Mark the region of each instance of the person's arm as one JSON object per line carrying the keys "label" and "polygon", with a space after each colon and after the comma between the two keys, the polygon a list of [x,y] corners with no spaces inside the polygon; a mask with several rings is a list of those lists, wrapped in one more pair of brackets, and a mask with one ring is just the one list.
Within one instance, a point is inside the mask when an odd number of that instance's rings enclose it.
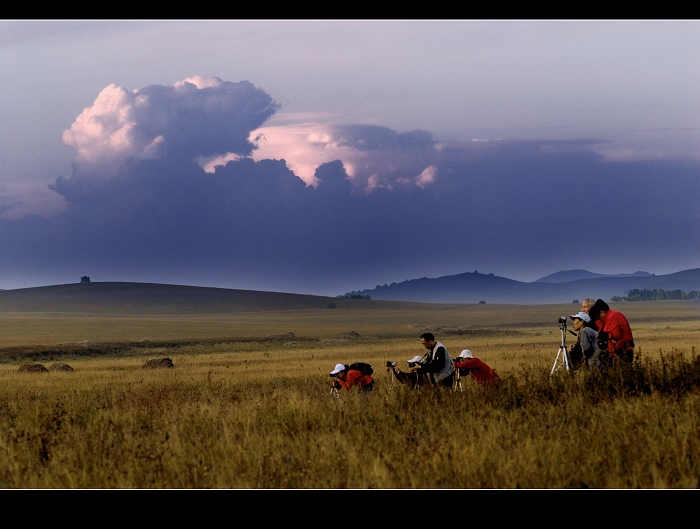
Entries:
{"label": "person's arm", "polygon": [[[482,363],[481,361],[475,358],[470,358],[472,359],[464,359],[464,361],[459,363],[459,367],[469,369],[475,369],[479,367]],[[457,367],[457,364],[455,364],[455,367]]]}
{"label": "person's arm", "polygon": [[616,342],[620,340],[622,332],[621,326],[618,318],[614,315],[610,315],[607,319],[606,324],[604,328],[608,335],[608,340]]}
{"label": "person's arm", "polygon": [[585,358],[590,358],[593,354],[597,345],[596,338],[597,333],[593,329],[586,327],[579,332],[580,343],[583,354]]}
{"label": "person's arm", "polygon": [[353,385],[348,383],[350,376],[350,372],[349,372],[344,376],[346,377],[342,378],[336,377],[336,381],[339,387],[341,387],[349,391],[352,386]]}
{"label": "person's arm", "polygon": [[417,377],[417,373],[409,373],[394,369],[394,374],[399,382],[403,384],[415,384]]}

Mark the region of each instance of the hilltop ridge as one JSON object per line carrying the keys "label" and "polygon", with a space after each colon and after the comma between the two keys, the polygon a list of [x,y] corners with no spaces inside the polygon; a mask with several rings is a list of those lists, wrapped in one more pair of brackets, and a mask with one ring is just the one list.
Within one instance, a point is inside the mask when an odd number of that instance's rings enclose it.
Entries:
{"label": "hilltop ridge", "polygon": [[68,313],[125,315],[140,314],[206,314],[319,309],[385,308],[390,307],[398,309],[414,307],[422,304],[388,301],[381,301],[369,304],[365,300],[347,299],[301,294],[176,285],[149,283],[121,282],[91,282],[46,286],[0,291],[0,312]]}
{"label": "hilltop ridge", "polygon": [[576,270],[561,271],[545,276],[534,281],[535,282],[558,283],[574,281],[582,279],[591,279],[603,277],[646,277],[654,275],[643,271],[639,271],[629,274],[622,273],[618,274],[602,274],[580,269],[574,269]]}

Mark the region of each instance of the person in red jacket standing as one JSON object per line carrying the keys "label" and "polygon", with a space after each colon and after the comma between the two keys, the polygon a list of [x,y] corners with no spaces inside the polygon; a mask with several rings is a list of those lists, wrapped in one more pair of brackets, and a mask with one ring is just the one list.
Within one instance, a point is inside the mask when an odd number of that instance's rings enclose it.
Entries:
{"label": "person in red jacket standing", "polygon": [[634,342],[632,332],[627,319],[621,312],[611,309],[604,300],[598,299],[589,312],[591,319],[595,321],[598,327],[598,340],[599,344],[603,350],[607,350],[612,360],[614,361],[618,360],[631,363],[634,357]]}
{"label": "person in red jacket standing", "polygon": [[460,376],[470,376],[483,386],[497,382],[500,378],[498,374],[493,369],[480,359],[474,358],[470,350],[463,350],[454,362],[455,369],[459,370]]}
{"label": "person in red jacket standing", "polygon": [[356,369],[351,369],[347,366],[343,364],[337,364],[332,372],[330,372],[330,376],[334,378],[332,387],[338,389],[342,387],[348,391],[354,386],[358,387],[360,392],[370,392],[374,386],[373,376],[365,374],[361,371]]}

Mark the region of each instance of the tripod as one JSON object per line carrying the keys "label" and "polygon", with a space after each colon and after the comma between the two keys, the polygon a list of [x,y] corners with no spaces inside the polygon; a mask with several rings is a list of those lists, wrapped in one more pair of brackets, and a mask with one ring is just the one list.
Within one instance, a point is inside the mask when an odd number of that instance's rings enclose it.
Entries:
{"label": "tripod", "polygon": [[562,317],[559,319],[561,335],[561,345],[560,345],[551,370],[550,375],[554,374],[554,372],[562,367],[569,371],[571,367],[570,360],[566,347],[566,317]]}
{"label": "tripod", "polygon": [[454,391],[463,391],[463,388],[460,376],[460,371],[459,369],[455,369],[455,381],[454,388],[453,386]]}

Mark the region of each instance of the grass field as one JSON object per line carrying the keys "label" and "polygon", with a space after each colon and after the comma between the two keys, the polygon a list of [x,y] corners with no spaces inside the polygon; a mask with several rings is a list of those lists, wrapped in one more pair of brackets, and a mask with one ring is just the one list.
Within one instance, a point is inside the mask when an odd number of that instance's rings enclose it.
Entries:
{"label": "grass field", "polygon": [[[0,488],[697,488],[700,478],[700,305],[693,301],[620,303],[632,326],[640,359],[633,368],[601,377],[550,371],[561,339],[557,318],[577,312],[579,306],[436,305],[340,300],[332,310],[324,297],[296,310],[292,301],[281,311],[272,303],[237,305],[221,301],[217,313],[183,302],[171,313],[128,300],[107,307],[94,303],[89,312],[81,312],[79,302],[41,312],[33,305],[3,305],[0,301]],[[463,392],[415,391],[392,382],[383,366],[392,359],[405,369],[407,359],[423,352],[418,339],[421,332],[430,331],[455,355],[465,347],[500,372],[502,385],[486,389],[465,380]],[[339,400],[330,395],[328,373],[337,362],[348,363],[368,360],[375,368],[376,389],[370,396],[341,391]],[[22,363],[70,363],[74,372],[19,373]],[[175,369],[142,370],[147,359],[172,358]]]}

